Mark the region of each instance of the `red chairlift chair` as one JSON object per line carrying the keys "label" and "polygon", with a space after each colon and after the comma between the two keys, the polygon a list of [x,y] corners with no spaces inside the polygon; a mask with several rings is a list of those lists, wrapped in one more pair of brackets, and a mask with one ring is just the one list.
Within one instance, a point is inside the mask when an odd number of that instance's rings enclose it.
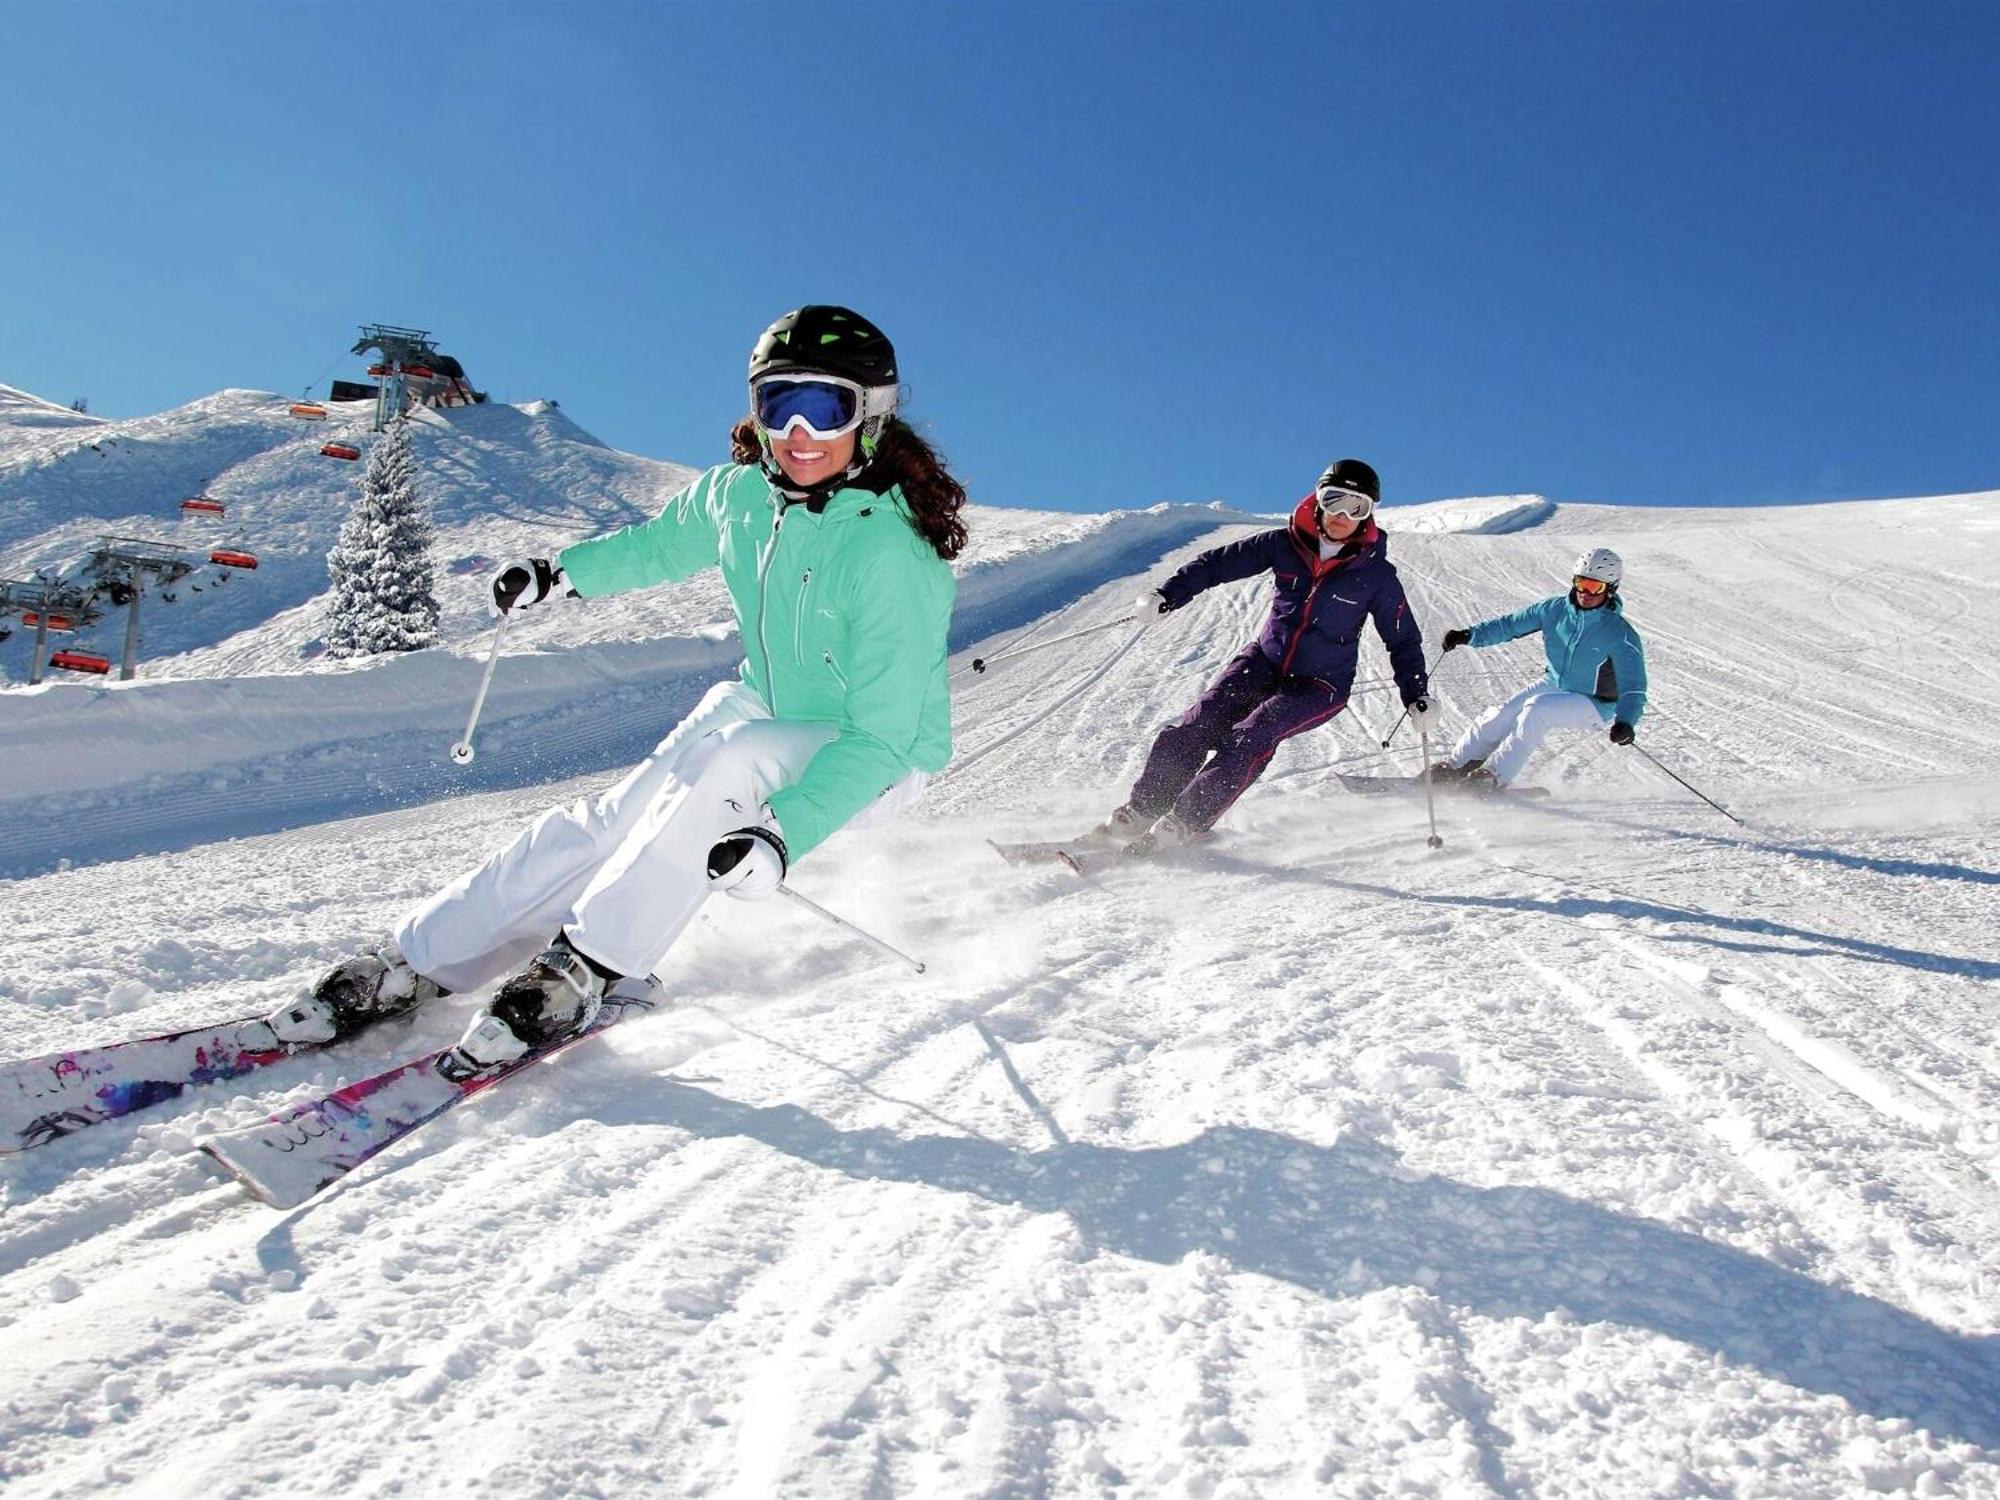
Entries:
{"label": "red chairlift chair", "polygon": [[51,654],[49,664],[54,667],[78,672],[102,675],[108,674],[111,666],[109,658],[95,653],[70,649],[62,649]]}

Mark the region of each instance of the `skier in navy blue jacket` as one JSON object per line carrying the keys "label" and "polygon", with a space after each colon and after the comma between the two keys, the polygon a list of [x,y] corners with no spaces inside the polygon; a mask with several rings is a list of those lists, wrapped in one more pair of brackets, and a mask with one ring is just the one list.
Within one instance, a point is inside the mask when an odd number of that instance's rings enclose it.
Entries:
{"label": "skier in navy blue jacket", "polygon": [[1448,631],[1442,646],[1447,653],[1460,645],[1486,647],[1538,632],[1542,635],[1548,673],[1485,714],[1468,729],[1434,773],[1506,787],[1514,783],[1545,736],[1554,729],[1597,729],[1609,722],[1608,738],[1616,745],[1631,744],[1646,703],[1647,679],[1643,643],[1625,616],[1618,594],[1623,561],[1609,548],[1588,549],[1574,563],[1571,590],[1472,626]]}
{"label": "skier in navy blue jacket", "polygon": [[1136,853],[1202,838],[1261,772],[1283,740],[1331,720],[1346,706],[1355,674],[1362,624],[1371,619],[1387,649],[1401,695],[1420,731],[1432,724],[1421,635],[1373,514],[1379,499],[1379,478],[1369,464],[1345,458],[1328,467],[1286,525],[1204,552],[1159,587],[1157,611],[1171,612],[1212,586],[1272,572],[1275,595],[1261,634],[1235,656],[1197,702],[1176,722],[1159,732],[1125,803],[1097,830],[1101,837],[1132,840]]}

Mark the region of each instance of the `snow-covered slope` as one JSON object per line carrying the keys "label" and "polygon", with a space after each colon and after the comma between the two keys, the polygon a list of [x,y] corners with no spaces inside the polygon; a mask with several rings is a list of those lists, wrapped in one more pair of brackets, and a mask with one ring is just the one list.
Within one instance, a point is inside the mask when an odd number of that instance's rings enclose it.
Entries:
{"label": "snow-covered slope", "polygon": [[77,411],[8,385],[0,384],[0,431],[5,431],[10,444],[20,442],[22,438],[53,430],[72,430],[105,425],[105,419]]}
{"label": "snow-covered slope", "polygon": [[[368,447],[370,405],[333,405],[325,422],[290,417],[288,402],[268,392],[229,390],[157,416],[17,437],[0,406],[0,577],[26,578],[38,570],[73,577],[101,535],[165,542],[199,561],[218,545],[250,551],[260,562],[254,573],[203,567],[175,588],[171,604],[153,591],[142,602],[141,676],[148,680],[295,671],[318,657],[318,612],[327,581],[325,557],[358,494],[363,464],[321,456],[328,441]],[[475,604],[495,557],[549,549],[650,514],[693,470],[610,450],[567,418],[552,402],[422,412],[415,450],[433,523],[450,640],[459,641],[483,627]],[[119,656],[126,623],[123,611],[113,611],[68,643]],[[25,682],[31,632],[19,631],[0,647],[0,671]],[[183,515],[180,502],[206,497],[227,506],[222,518]]]}
{"label": "snow-covered slope", "polygon": [[[1001,866],[981,841],[1080,828],[1120,796],[1148,739],[1250,634],[1264,599],[1257,583],[1217,589],[1158,625],[1099,677],[1128,624],[970,673],[970,659],[1123,619],[1137,585],[1254,521],[1192,505],[1090,517],[979,509],[955,638],[957,759],[915,817],[832,841],[797,870],[799,889],[929,961],[915,979],[787,905],[714,902],[661,971],[669,1005],[448,1117],[297,1213],[266,1211],[204,1173],[190,1142],[455,1034],[481,996],[452,996],[405,1025],[0,1163],[0,1479],[11,1494],[834,1495],[2000,1495],[2000,952],[1999,495],[1764,510],[1648,511],[1497,497],[1387,512],[1391,545],[1429,634],[1556,589],[1586,543],[1618,547],[1655,679],[1642,745],[1748,820],[1731,824],[1635,755],[1592,737],[1545,754],[1542,803],[1440,802],[1441,851],[1427,851],[1421,801],[1347,795],[1331,771],[1415,768],[1372,644],[1350,715],[1287,746],[1202,855],[1079,878]],[[500,663],[475,781],[442,765],[476,677],[482,629],[467,572],[451,649],[337,672],[296,658],[297,618],[250,620],[163,680],[0,694],[0,752],[32,789],[0,803],[18,879],[0,884],[0,1057],[25,1055],[273,1005],[545,806],[602,784],[735,656],[715,594],[689,589],[554,611]],[[1538,670],[1527,643],[1448,658],[1435,679],[1450,727]],[[457,552],[490,555],[532,533],[483,522],[469,499]],[[580,529],[609,469],[578,473],[548,511]],[[513,492],[470,452],[461,488]],[[556,744],[596,757],[567,780]]]}

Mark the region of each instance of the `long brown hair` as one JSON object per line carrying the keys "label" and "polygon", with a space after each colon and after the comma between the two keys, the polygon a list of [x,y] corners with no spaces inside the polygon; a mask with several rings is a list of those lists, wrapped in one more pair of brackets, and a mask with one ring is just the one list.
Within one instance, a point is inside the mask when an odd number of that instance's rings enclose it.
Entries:
{"label": "long brown hair", "polygon": [[[968,541],[967,530],[960,513],[968,500],[964,486],[948,471],[944,458],[903,419],[892,416],[885,422],[870,467],[881,466],[901,490],[911,508],[918,531],[945,561],[959,556]],[[744,417],[731,431],[731,459],[742,465],[762,465],[764,454],[754,417]]]}

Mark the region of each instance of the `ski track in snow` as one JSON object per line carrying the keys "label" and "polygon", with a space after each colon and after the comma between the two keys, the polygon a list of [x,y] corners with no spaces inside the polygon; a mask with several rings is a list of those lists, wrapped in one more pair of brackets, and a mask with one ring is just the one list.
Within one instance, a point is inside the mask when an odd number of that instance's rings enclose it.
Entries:
{"label": "ski track in snow", "polygon": [[[289,1214],[254,1205],[190,1151],[193,1141],[451,1038],[481,996],[457,996],[355,1041],[0,1162],[0,1482],[10,1495],[448,1495],[2000,1495],[2000,1046],[1994,1026],[2000,789],[1990,737],[2000,647],[1991,497],[1788,510],[1669,513],[1492,501],[1388,513],[1393,549],[1429,635],[1555,590],[1587,542],[1620,547],[1655,679],[1644,743],[1751,823],[1738,828],[1600,740],[1551,745],[1533,770],[1553,798],[1514,805],[1441,796],[1442,851],[1427,852],[1422,798],[1346,796],[1332,773],[1415,769],[1379,648],[1367,648],[1350,714],[1286,747],[1202,851],[1090,875],[1002,866],[981,842],[1084,828],[1122,793],[1152,732],[1189,702],[1262,618],[1260,584],[1216,589],[1149,631],[1101,678],[1128,625],[955,679],[959,761],[910,820],[832,842],[799,869],[799,888],[931,963],[919,979],[786,906],[713,902],[665,966],[668,1007],[479,1098]],[[604,784],[704,677],[616,670],[621,639],[698,638],[712,596],[581,623],[606,666],[548,721],[595,737],[581,776],[525,752],[467,793],[383,807],[394,756],[312,759],[317,729],[245,768],[320,779],[203,843],[200,772],[163,775],[135,741],[128,777],[98,792],[95,861],[1,883],[0,1048],[13,1057],[273,1006],[543,807]],[[1138,584],[1252,522],[1173,506],[1106,519],[995,512],[968,580],[955,665],[1127,615]],[[1540,668],[1531,642],[1448,658],[1435,680],[1450,731]],[[39,454],[94,434],[37,411]],[[278,660],[278,626],[257,644],[216,642],[216,658]],[[22,866],[49,871],[53,821],[20,841]]]}

